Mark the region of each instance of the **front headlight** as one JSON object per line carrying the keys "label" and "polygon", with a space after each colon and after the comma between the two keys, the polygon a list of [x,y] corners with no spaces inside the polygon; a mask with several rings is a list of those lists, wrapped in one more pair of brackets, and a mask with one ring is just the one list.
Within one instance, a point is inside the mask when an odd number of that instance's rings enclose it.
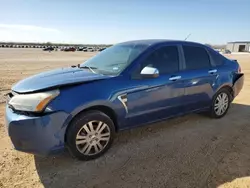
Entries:
{"label": "front headlight", "polygon": [[27,94],[14,95],[10,100],[8,104],[12,106],[15,110],[33,112],[42,112],[51,100],[55,98],[55,97],[59,95],[59,90],[54,90],[50,91],[44,92],[39,93]]}

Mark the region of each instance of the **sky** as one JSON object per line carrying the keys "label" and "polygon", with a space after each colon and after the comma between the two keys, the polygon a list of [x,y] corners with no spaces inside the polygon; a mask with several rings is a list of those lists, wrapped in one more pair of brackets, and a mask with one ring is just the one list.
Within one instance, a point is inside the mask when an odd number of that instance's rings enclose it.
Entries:
{"label": "sky", "polygon": [[147,0],[0,0],[0,41],[31,42],[50,42],[67,43],[90,44],[112,44],[130,40],[145,39],[176,39],[181,40],[185,39],[187,35],[191,34],[188,40],[204,43],[215,44],[223,44],[230,41],[250,40],[250,0]]}

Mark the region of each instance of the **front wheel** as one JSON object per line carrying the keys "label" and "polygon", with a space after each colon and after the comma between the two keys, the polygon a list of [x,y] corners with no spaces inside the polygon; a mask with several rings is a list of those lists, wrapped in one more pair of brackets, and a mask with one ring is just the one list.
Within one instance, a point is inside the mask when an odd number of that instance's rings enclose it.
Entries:
{"label": "front wheel", "polygon": [[112,143],[114,136],[115,130],[113,122],[107,115],[99,111],[90,111],[77,116],[76,118],[71,124],[67,132],[66,137],[66,143],[67,147],[72,155],[77,158],[81,160],[88,160],[97,158],[106,152],[110,147]]}
{"label": "front wheel", "polygon": [[212,119],[213,118],[220,118],[224,116],[227,112],[230,106],[230,92],[226,89],[221,89],[214,97],[212,103],[210,111]]}

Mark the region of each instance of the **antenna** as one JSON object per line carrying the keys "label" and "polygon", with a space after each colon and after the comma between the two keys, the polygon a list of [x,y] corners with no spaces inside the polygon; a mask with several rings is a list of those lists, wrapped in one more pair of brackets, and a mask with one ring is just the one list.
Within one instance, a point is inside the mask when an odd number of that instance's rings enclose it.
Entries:
{"label": "antenna", "polygon": [[191,35],[191,34],[192,33],[188,34],[186,38],[184,40],[186,41]]}

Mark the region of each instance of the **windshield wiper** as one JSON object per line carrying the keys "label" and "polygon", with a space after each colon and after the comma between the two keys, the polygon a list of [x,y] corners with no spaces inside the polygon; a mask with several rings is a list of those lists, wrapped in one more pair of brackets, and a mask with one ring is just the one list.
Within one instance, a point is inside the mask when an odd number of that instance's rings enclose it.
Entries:
{"label": "windshield wiper", "polygon": [[99,69],[96,67],[87,66],[83,66],[81,67],[78,63],[78,68],[87,69],[89,69],[91,72],[96,73],[93,69]]}
{"label": "windshield wiper", "polygon": [[84,69],[85,68],[98,69],[97,67],[87,66],[80,66],[77,68],[83,68]]}
{"label": "windshield wiper", "polygon": [[80,66],[80,64],[76,65],[73,65],[70,67],[75,68],[76,67],[82,69],[89,69],[91,72],[96,73],[93,69],[99,69],[97,67],[85,66]]}

